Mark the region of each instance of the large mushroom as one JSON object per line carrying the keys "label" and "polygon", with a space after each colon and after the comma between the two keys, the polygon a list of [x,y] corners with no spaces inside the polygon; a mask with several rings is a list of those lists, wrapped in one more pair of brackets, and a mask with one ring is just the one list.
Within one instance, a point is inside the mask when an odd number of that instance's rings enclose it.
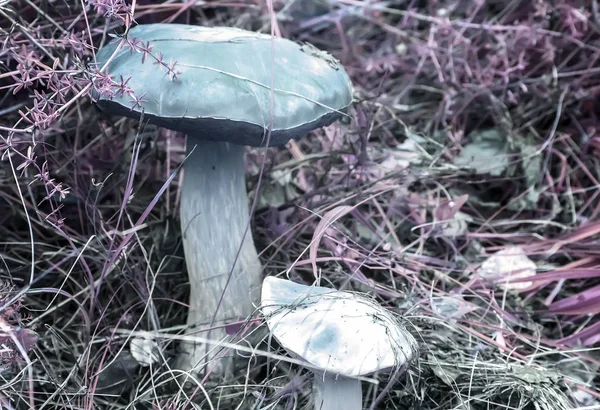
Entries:
{"label": "large mushroom", "polygon": [[413,337],[392,313],[373,301],[356,293],[300,284],[274,277],[266,277],[263,283],[261,309],[272,335],[293,358],[304,361],[313,373],[314,405],[315,410],[362,410],[362,387],[360,377],[378,373],[394,373],[399,376],[417,355],[417,342]]}
{"label": "large mushroom", "polygon": [[[352,102],[352,85],[343,67],[332,57],[307,44],[301,45],[285,39],[229,27],[205,27],[176,24],[147,24],[129,29],[128,36],[140,46],[136,52],[127,47],[118,50],[120,39],[113,40],[96,53],[99,67],[107,65],[106,72],[116,80],[129,78],[127,92],[110,95],[94,93],[98,106],[107,112],[139,119],[142,110],[144,121],[187,134],[188,158],[184,165],[184,175],[181,191],[180,216],[184,250],[190,285],[190,307],[187,320],[189,333],[211,327],[210,339],[231,341],[225,329],[225,323],[244,319],[252,315],[259,301],[261,281],[261,267],[251,234],[247,230],[249,215],[244,168],[244,146],[280,146],[339,119]],[[185,343],[177,363],[178,368],[203,370],[207,362],[216,376],[225,376],[234,371],[233,356],[221,357],[223,352],[193,343]],[[152,59],[140,50],[150,46]],[[167,72],[174,62],[177,73]]]}

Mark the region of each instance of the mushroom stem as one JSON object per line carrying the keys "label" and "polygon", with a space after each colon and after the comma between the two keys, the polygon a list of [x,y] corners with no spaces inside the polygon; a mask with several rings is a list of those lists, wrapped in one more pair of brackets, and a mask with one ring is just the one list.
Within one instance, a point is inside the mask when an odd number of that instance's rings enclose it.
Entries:
{"label": "mushroom stem", "polygon": [[[188,333],[195,333],[210,326],[214,315],[214,322],[209,334],[212,340],[230,340],[223,325],[229,322],[243,320],[252,315],[259,300],[261,281],[261,267],[250,230],[241,244],[249,216],[248,202],[245,180],[244,147],[224,142],[214,142],[187,135],[187,154],[191,153],[185,162],[181,194],[180,215],[184,251],[190,286],[190,306],[187,321]],[[181,369],[201,372],[206,364],[215,377],[228,377],[235,371],[235,352],[224,352],[218,348],[188,342],[183,344],[177,365]],[[235,268],[230,276],[235,260]]]}
{"label": "mushroom stem", "polygon": [[362,410],[362,388],[360,379],[328,373],[316,373],[313,382],[313,389],[315,396],[315,410]]}

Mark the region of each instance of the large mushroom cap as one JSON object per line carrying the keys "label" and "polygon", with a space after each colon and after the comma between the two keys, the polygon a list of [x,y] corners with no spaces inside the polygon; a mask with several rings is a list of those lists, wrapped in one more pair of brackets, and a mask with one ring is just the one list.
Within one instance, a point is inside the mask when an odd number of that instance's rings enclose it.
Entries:
{"label": "large mushroom cap", "polygon": [[272,334],[291,355],[303,359],[312,365],[322,370],[350,377],[355,377],[389,369],[403,365],[411,360],[415,353],[416,341],[387,309],[357,294],[320,287],[312,287],[273,277],[268,277],[263,281],[261,308]]}
{"label": "large mushroom cap", "polygon": [[[157,57],[161,55],[164,63],[176,62],[175,70],[182,73],[172,81],[165,68],[148,55],[142,64],[142,53],[133,51],[128,47],[121,49],[105,71],[117,81],[131,77],[127,84],[139,98],[142,94],[145,119],[158,125],[188,134],[202,135],[208,139],[252,146],[264,145],[271,116],[271,79],[274,87],[273,122],[270,145],[281,145],[293,138],[301,137],[313,129],[328,125],[339,118],[352,101],[352,87],[349,77],[341,65],[330,56],[307,45],[300,45],[289,40],[229,27],[206,27],[178,24],[150,24],[135,26],[127,35],[143,46],[148,43],[152,46],[151,53]],[[132,96],[125,94],[116,95],[111,99],[96,92],[94,96],[100,107],[116,114],[139,118],[140,106],[133,107]],[[98,67],[102,68],[115,51],[121,39],[117,38],[97,52]]]}

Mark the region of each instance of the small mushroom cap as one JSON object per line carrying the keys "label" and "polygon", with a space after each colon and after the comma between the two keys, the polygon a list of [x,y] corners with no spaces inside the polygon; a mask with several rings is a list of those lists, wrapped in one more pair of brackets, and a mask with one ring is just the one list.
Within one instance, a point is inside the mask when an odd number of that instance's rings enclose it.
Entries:
{"label": "small mushroom cap", "polygon": [[[270,145],[275,146],[305,135],[310,131],[330,124],[341,117],[352,101],[352,84],[345,70],[335,59],[311,46],[298,44],[289,40],[230,27],[207,27],[179,24],[159,24],[136,25],[127,35],[142,47],[151,46],[151,54],[157,57],[162,55],[162,62],[168,65],[176,62],[174,70],[181,73],[172,80],[163,65],[157,64],[155,57],[147,55],[142,63],[143,53],[134,51],[127,46],[117,52],[105,71],[117,82],[131,77],[127,85],[137,97],[146,100],[136,107],[130,94],[118,93],[111,98],[95,90],[93,96],[100,108],[112,113],[139,119],[142,106],[145,120],[167,128],[217,141],[225,141],[243,145],[264,146],[271,116],[271,81],[273,81],[273,120]],[[122,39],[116,38],[97,52],[98,69],[102,68],[116,50]]]}
{"label": "small mushroom cap", "polygon": [[384,371],[407,364],[415,355],[417,344],[413,337],[390,312],[374,302],[357,294],[320,287],[307,286],[274,277],[266,277],[263,283],[262,290],[261,309],[271,333],[290,355],[303,359],[312,365],[324,371],[351,377],[367,375],[377,371]]}

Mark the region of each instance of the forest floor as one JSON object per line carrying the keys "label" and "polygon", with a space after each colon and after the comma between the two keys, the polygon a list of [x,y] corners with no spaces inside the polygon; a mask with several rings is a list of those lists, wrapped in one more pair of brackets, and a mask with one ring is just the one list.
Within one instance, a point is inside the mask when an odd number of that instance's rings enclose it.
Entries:
{"label": "forest floor", "polygon": [[[312,408],[309,372],[284,362],[249,376],[244,374],[194,393],[173,390],[170,368],[186,318],[188,287],[178,217],[181,174],[178,169],[185,155],[185,136],[131,119],[108,117],[95,108],[90,93],[99,77],[92,60],[99,46],[129,25],[163,22],[232,26],[307,42],[330,53],[344,65],[354,84],[357,99],[348,117],[281,148],[247,149],[248,199],[257,198],[251,228],[266,276],[289,272],[291,279],[307,284],[314,280],[313,264],[330,285],[368,293],[404,320],[420,344],[420,354],[405,376],[387,385],[364,384],[364,406],[379,409],[600,409],[600,12],[597,0],[388,0],[205,1],[55,0],[8,0],[0,5],[0,409],[217,409],[239,408],[284,409]],[[162,334],[149,342],[154,354],[151,366],[131,351],[131,341],[145,330]],[[315,253],[308,251],[313,238],[319,238]],[[522,276],[520,282],[510,281],[510,274]],[[259,352],[256,366],[266,366]]]}

